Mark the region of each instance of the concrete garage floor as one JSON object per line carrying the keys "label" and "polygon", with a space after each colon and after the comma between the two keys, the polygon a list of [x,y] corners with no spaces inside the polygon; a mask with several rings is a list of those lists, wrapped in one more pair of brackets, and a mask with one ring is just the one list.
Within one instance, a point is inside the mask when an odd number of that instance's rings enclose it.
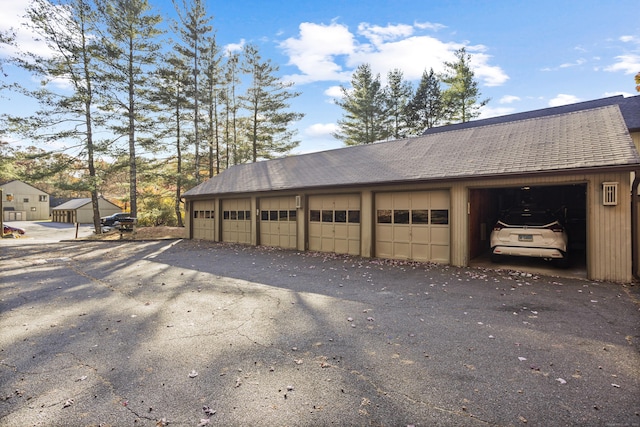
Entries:
{"label": "concrete garage floor", "polygon": [[541,274],[551,276],[585,279],[587,279],[586,264],[584,255],[576,256],[569,267],[565,268],[554,266],[551,262],[538,258],[516,257],[504,257],[499,263],[495,263],[490,260],[489,252],[484,254],[471,260],[470,267],[476,267],[496,269],[506,269],[525,272],[535,274]]}
{"label": "concrete garage floor", "polygon": [[632,426],[640,424],[640,293],[637,286],[537,275],[523,275],[512,271],[397,262],[193,241],[133,242],[54,242],[26,245],[19,238],[0,241],[0,425],[4,427],[41,426],[362,426]]}

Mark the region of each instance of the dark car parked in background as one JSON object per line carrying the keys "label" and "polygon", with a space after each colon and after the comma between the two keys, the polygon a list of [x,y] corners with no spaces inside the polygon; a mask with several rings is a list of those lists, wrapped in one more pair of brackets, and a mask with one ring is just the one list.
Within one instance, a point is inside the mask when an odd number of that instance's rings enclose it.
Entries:
{"label": "dark car parked in background", "polygon": [[123,220],[126,221],[131,221],[132,218],[129,213],[117,213],[109,216],[103,217],[100,220],[101,226],[106,227],[111,227],[117,222],[119,222]]}

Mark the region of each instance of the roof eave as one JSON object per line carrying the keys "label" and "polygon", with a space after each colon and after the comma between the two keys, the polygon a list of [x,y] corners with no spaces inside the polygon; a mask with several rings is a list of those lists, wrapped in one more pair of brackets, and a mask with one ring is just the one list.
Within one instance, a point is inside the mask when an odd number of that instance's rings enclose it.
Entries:
{"label": "roof eave", "polygon": [[243,192],[215,193],[183,196],[184,200],[204,200],[213,197],[223,197],[228,198],[245,197],[249,194],[266,194],[290,192],[297,192],[307,190],[319,191],[324,190],[331,190],[351,188],[366,188],[374,186],[387,186],[417,184],[439,184],[450,182],[456,182],[479,179],[501,179],[510,178],[514,179],[531,177],[554,176],[564,176],[580,174],[631,172],[640,169],[640,163],[632,163],[621,165],[612,165],[592,167],[531,171],[521,172],[509,172],[452,176],[433,177],[421,179],[389,180],[391,181],[360,183],[349,183],[337,185],[325,185],[259,190]]}

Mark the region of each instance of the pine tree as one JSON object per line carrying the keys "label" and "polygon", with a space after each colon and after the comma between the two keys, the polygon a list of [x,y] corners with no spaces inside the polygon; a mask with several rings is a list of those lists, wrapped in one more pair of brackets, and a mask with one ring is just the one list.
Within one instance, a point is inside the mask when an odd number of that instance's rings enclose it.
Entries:
{"label": "pine tree", "polygon": [[249,111],[248,123],[249,127],[248,141],[251,149],[251,161],[255,162],[259,159],[270,159],[289,152],[298,145],[299,141],[292,140],[295,132],[288,128],[291,123],[302,118],[303,114],[286,111],[289,106],[288,100],[299,95],[300,93],[289,91],[293,84],[281,81],[276,75],[279,68],[272,64],[270,60],[263,61],[255,45],[247,45],[244,49],[244,62],[242,71],[250,76],[251,81],[245,95],[240,97],[243,103],[243,108]]}
{"label": "pine tree", "polygon": [[343,141],[349,146],[373,143],[387,138],[388,133],[385,123],[385,108],[384,95],[381,85],[379,75],[373,76],[369,64],[362,64],[355,71],[351,80],[351,90],[341,86],[343,99],[335,101],[337,105],[343,108],[345,112],[342,119],[338,121],[339,131],[334,133],[334,137]]}
{"label": "pine tree", "polygon": [[192,76],[192,89],[188,92],[192,95],[193,115],[193,141],[195,157],[194,174],[196,184],[201,182],[200,170],[201,166],[201,153],[200,116],[201,78],[200,74],[202,58],[206,54],[209,47],[206,40],[213,28],[209,23],[212,18],[206,13],[206,4],[204,0],[192,0],[189,4],[184,0],[181,7],[177,6],[174,0],[179,17],[180,25],[177,29],[183,44],[175,46],[178,52],[190,61]]}
{"label": "pine tree", "polygon": [[183,154],[184,144],[182,126],[188,119],[186,111],[190,109],[190,104],[187,98],[186,89],[190,84],[189,73],[189,68],[182,57],[179,57],[170,51],[164,58],[165,66],[160,68],[156,71],[154,82],[155,89],[152,98],[158,108],[156,115],[157,121],[155,136],[158,141],[174,141],[167,145],[175,147],[175,158],[174,162],[176,168],[174,176],[175,189],[174,208],[178,226],[183,226],[181,207],[181,192],[185,182],[183,171]]}
{"label": "pine tree", "polygon": [[151,67],[158,63],[160,45],[155,39],[162,33],[156,26],[161,22],[161,16],[150,14],[150,6],[146,0],[100,0],[99,6],[106,24],[106,34],[102,41],[105,51],[103,56],[106,67],[105,91],[106,95],[105,105],[108,109],[115,110],[118,123],[111,127],[116,136],[126,135],[128,140],[129,166],[129,189],[130,215],[137,217],[137,166],[136,145],[150,145],[149,141],[141,138],[140,133],[148,132],[153,122],[150,115],[148,76]]}
{"label": "pine tree", "polygon": [[241,82],[239,78],[239,55],[231,52],[227,52],[227,58],[224,70],[224,89],[221,95],[221,100],[224,105],[224,130],[225,152],[225,168],[239,163],[238,150],[238,127],[237,122],[238,102],[236,94],[236,89]]}
{"label": "pine tree", "polygon": [[[101,75],[98,60],[98,47],[96,37],[96,12],[87,0],[58,1],[36,0],[27,8],[28,25],[49,48],[51,55],[43,55],[33,52],[22,52],[12,59],[14,63],[41,81],[40,89],[33,90],[22,88],[22,93],[37,100],[42,108],[30,117],[8,117],[12,130],[32,140],[38,140],[43,143],[56,142],[75,143],[67,149],[77,152],[89,173],[77,187],[91,194],[94,228],[96,233],[101,233],[98,199],[100,182],[96,168],[97,151],[101,148],[95,139],[95,130],[102,125],[102,118],[97,114],[96,89],[100,87]],[[68,87],[61,91],[52,83],[56,79],[67,83]]]}
{"label": "pine tree", "polygon": [[445,113],[443,97],[440,87],[440,82],[432,68],[427,73],[426,69],[423,73],[417,90],[407,107],[410,123],[410,127],[413,134],[420,134],[425,130],[439,125],[443,121]]}
{"label": "pine tree", "polygon": [[467,53],[465,48],[463,47],[455,52],[456,62],[444,62],[445,70],[441,77],[442,82],[449,86],[443,93],[443,99],[447,109],[448,123],[465,122],[472,120],[480,114],[480,108],[488,103],[489,99],[479,101],[480,91],[478,87],[478,83],[474,78],[474,73],[470,66],[471,55]]}
{"label": "pine tree", "polygon": [[219,105],[220,95],[222,89],[221,85],[223,79],[221,67],[221,59],[219,56],[218,48],[214,37],[210,37],[208,41],[209,47],[206,54],[203,58],[203,62],[204,90],[203,99],[207,113],[207,136],[206,136],[208,152],[208,169],[209,179],[220,172],[220,134],[219,113],[218,109]]}
{"label": "pine tree", "polygon": [[[16,40],[16,36],[12,29],[7,31],[0,31],[0,45],[15,46]],[[7,73],[4,70],[4,66],[8,59],[3,56],[0,56],[0,75],[5,78],[0,80],[0,92],[5,89],[12,86],[6,82]]]}
{"label": "pine tree", "polygon": [[398,69],[394,69],[388,73],[387,77],[388,83],[384,91],[385,96],[386,108],[388,115],[389,136],[397,139],[406,137],[409,131],[408,123],[407,106],[412,97],[413,89],[410,82],[406,81],[402,71]]}

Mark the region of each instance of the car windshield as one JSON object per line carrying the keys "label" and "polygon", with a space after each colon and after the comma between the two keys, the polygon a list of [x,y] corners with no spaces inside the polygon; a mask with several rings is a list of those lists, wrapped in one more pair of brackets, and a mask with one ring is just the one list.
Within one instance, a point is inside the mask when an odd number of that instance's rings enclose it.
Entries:
{"label": "car windshield", "polygon": [[503,223],[514,226],[520,225],[535,226],[544,226],[557,220],[548,211],[543,211],[517,210],[519,211],[509,211],[501,220]]}

